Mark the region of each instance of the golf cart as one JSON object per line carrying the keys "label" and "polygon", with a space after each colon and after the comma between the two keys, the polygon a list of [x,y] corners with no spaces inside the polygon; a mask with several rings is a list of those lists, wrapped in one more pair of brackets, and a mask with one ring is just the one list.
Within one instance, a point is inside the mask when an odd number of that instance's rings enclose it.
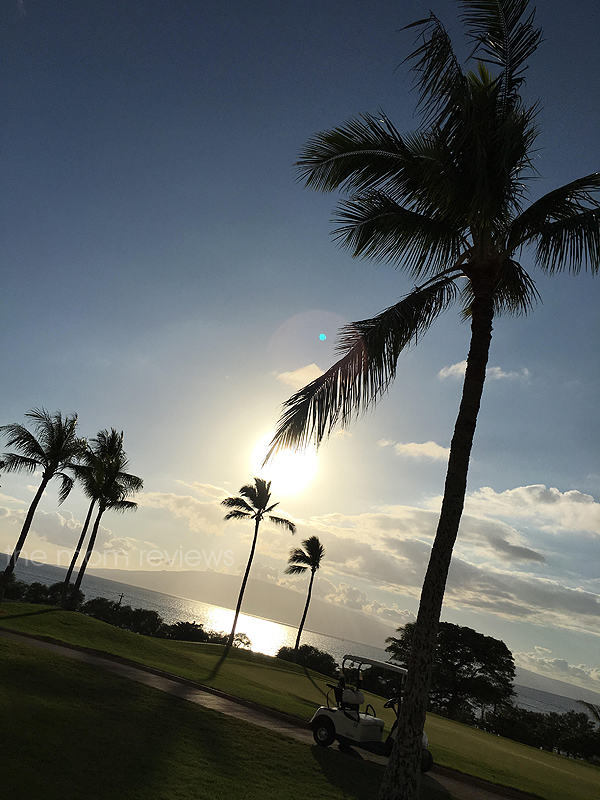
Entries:
{"label": "golf cart", "polygon": [[[388,757],[391,753],[396,734],[404,679],[407,673],[405,669],[395,665],[356,655],[345,655],[343,659],[341,673],[337,684],[328,684],[327,705],[319,708],[313,716],[310,722],[316,744],[325,747],[337,740],[342,745],[359,747],[373,753]],[[364,711],[359,710],[366,700],[360,688],[361,682],[361,673],[364,667],[369,668],[374,667],[398,674],[398,690],[396,696],[384,703],[383,707],[393,709],[396,717],[390,733],[384,742],[383,738],[384,721],[376,716],[374,708],[371,704],[366,705]],[[421,772],[428,772],[433,765],[433,758],[428,748],[427,735],[423,733]]]}

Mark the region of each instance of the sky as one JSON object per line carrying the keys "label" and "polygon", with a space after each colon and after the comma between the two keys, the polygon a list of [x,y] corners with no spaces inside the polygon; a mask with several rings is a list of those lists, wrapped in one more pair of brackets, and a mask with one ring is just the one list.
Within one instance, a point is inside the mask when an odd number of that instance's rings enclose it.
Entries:
{"label": "sky", "polygon": [[[403,59],[413,46],[414,33],[401,28],[432,10],[444,21],[465,57],[457,3],[446,0],[297,0],[169,1],[5,0],[1,8],[2,197],[0,246],[2,267],[0,424],[22,421],[33,406],[78,413],[81,434],[90,438],[103,428],[122,429],[132,472],[145,479],[136,514],[103,517],[95,563],[125,569],[214,569],[236,574],[247,560],[252,526],[223,521],[222,499],[253,479],[259,468],[255,449],[276,423],[282,401],[334,361],[336,330],[345,323],[373,316],[412,289],[410,279],[391,266],[353,259],[333,242],[331,219],[337,196],[318,194],[299,185],[293,163],[309,137],[360,114],[384,111],[402,133],[416,129],[415,96]],[[535,279],[543,301],[527,318],[496,319],[486,386],[471,460],[467,500],[441,618],[504,640],[526,669],[600,691],[600,493],[598,384],[599,282],[588,274],[541,276],[526,252],[521,261]],[[400,360],[396,382],[374,410],[322,446],[313,478],[300,490],[297,464],[289,487],[273,471],[273,497],[298,525],[297,537],[264,525],[252,576],[304,592],[306,581],[284,575],[289,549],[315,533],[327,549],[314,594],[397,627],[414,618],[438,513],[470,330],[452,309]],[[530,62],[525,97],[541,101],[532,198],[598,169],[600,11],[593,0],[539,0],[537,18],[546,39]],[[63,565],[81,530],[87,503],[77,488],[60,508],[53,488],[43,499],[24,553]],[[0,498],[0,550],[11,552],[39,476],[4,474]]]}

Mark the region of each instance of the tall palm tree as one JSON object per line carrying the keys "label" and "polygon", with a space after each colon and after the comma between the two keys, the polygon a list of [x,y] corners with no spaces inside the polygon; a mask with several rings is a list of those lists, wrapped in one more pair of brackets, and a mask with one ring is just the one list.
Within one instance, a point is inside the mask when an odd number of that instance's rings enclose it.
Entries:
{"label": "tall palm tree", "polygon": [[403,137],[383,113],[355,118],[340,127],[315,135],[300,152],[300,176],[306,185],[322,191],[344,189],[350,196],[339,205],[336,237],[355,254],[393,263],[420,284],[393,306],[374,317],[342,328],[339,345],[342,356],[327,372],[292,396],[286,403],[270,450],[321,442],[335,427],[376,402],[395,377],[399,354],[420,337],[456,301],[471,325],[471,339],[460,405],[451,444],[441,513],[423,586],[396,747],[383,780],[381,799],[412,800],[418,793],[420,745],[435,649],[436,635],[451,557],[463,509],[470,454],[484,385],[494,316],[502,314],[520,315],[529,312],[539,297],[534,282],[517,259],[524,248],[531,248],[536,266],[544,273],[598,271],[600,264],[600,173],[590,174],[551,191],[525,208],[528,180],[536,175],[530,160],[536,138],[536,105],[527,106],[520,95],[528,60],[542,39],[526,0],[462,0],[462,17],[473,48],[464,69],[455,54],[448,33],[434,14],[413,24],[421,35],[411,55],[423,121],[420,129]]}
{"label": "tall palm tree", "polygon": [[79,590],[94,547],[101,519],[106,510],[110,510],[118,512],[133,511],[137,510],[137,504],[125,498],[144,488],[142,479],[127,472],[129,462],[123,447],[123,433],[118,433],[114,428],[109,431],[104,429],[98,433],[85,453],[83,465],[76,471],[81,480],[86,494],[92,499],[88,515],[88,525],[93,504],[96,503],[98,509],[84,558],[75,582],[75,593]]}
{"label": "tall palm tree", "polygon": [[2,601],[7,583],[12,575],[32,523],[37,508],[47,486],[53,478],[59,478],[61,482],[59,493],[59,505],[67,498],[73,486],[73,478],[70,474],[85,449],[85,440],[76,436],[77,414],[69,414],[63,417],[60,411],[52,413],[43,408],[34,408],[24,415],[33,422],[34,432],[29,431],[25,426],[15,423],[1,426],[0,431],[7,436],[7,446],[17,448],[18,453],[4,453],[3,458],[5,471],[10,472],[22,471],[32,473],[39,469],[42,469],[42,479],[28,510],[15,548],[0,580],[0,602]]}
{"label": "tall palm tree", "polygon": [[[84,494],[91,499],[81,533],[63,584],[62,603],[66,601],[69,584],[89,527],[94,507],[101,502],[103,493],[108,485],[107,480],[114,480],[120,491],[125,489],[125,494],[130,494],[139,490],[144,486],[141,479],[124,471],[128,463],[123,448],[123,435],[113,428],[109,431],[103,430],[93,439],[83,455],[80,463],[75,469],[75,475],[81,484]],[[137,506],[134,502],[132,505],[116,506],[111,510],[119,511],[134,510]],[[120,463],[123,468],[114,478],[113,471]]]}
{"label": "tall palm tree", "polygon": [[269,504],[271,498],[270,489],[271,483],[255,476],[254,483],[243,486],[240,490],[240,496],[226,498],[221,504],[231,510],[225,515],[224,520],[236,520],[249,519],[254,520],[254,535],[246,568],[236,606],[233,624],[226,646],[225,653],[229,651],[233,643],[238,619],[247,582],[256,547],[260,523],[266,517],[273,523],[286,529],[293,534],[297,531],[294,523],[285,518],[270,514],[280,503]]}
{"label": "tall palm tree", "polygon": [[298,651],[302,632],[308,611],[311,598],[313,584],[316,571],[320,568],[322,560],[325,554],[325,550],[317,536],[312,536],[302,542],[303,548],[295,548],[291,550],[288,560],[288,566],[284,573],[294,575],[303,574],[306,570],[310,569],[311,574],[306,602],[299,627],[294,649],[293,658],[293,663],[297,663]]}

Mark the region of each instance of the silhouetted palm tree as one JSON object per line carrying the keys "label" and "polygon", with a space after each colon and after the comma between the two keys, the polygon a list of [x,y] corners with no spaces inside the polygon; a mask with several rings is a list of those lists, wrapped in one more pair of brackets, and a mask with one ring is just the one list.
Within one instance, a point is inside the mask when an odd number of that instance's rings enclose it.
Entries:
{"label": "silhouetted palm tree", "polygon": [[79,590],[94,546],[102,516],[108,510],[119,512],[134,511],[138,508],[136,503],[125,498],[144,488],[142,479],[126,472],[129,465],[128,459],[123,447],[123,434],[113,429],[100,431],[86,451],[83,464],[77,471],[77,475],[81,479],[84,491],[92,501],[88,515],[88,523],[93,503],[97,504],[98,509],[84,558],[75,582],[75,590]]}
{"label": "silhouetted palm tree", "polygon": [[285,518],[273,515],[269,513],[280,503],[269,504],[271,497],[270,491],[271,481],[267,482],[263,479],[255,477],[254,484],[245,485],[240,490],[240,496],[227,498],[222,501],[222,505],[232,510],[225,515],[224,520],[234,520],[250,519],[254,520],[254,534],[251,548],[236,607],[232,629],[227,642],[225,652],[229,651],[233,643],[242,601],[255,551],[260,524],[265,516],[273,523],[285,528],[293,534],[296,530],[295,524]]}
{"label": "silhouetted palm tree", "polygon": [[[95,505],[100,503],[110,481],[114,480],[119,491],[124,490],[126,495],[139,491],[143,485],[143,480],[124,471],[128,463],[123,448],[123,435],[113,428],[109,431],[103,430],[99,432],[96,438],[90,440],[90,444],[83,455],[81,462],[75,469],[75,475],[81,484],[84,494],[91,500],[78,542],[65,578],[62,595],[62,602],[65,603],[71,577],[85,540]],[[138,507],[135,503],[128,505],[122,506],[106,506],[112,510],[120,511],[133,510]],[[124,468],[113,477],[113,471],[120,464]],[[88,560],[94,545],[96,536],[92,534],[94,539],[89,550]]]}
{"label": "silhouetted palm tree", "polygon": [[399,354],[426,332],[440,314],[458,300],[463,317],[471,320],[471,339],[461,401],[452,439],[440,518],[423,587],[397,740],[383,783],[381,799],[412,800],[418,795],[420,751],[439,619],[451,557],[464,505],[470,455],[483,388],[495,314],[526,314],[538,298],[534,283],[518,261],[522,248],[531,246],[536,265],[546,274],[587,269],[596,274],[600,266],[600,173],[585,176],[546,194],[524,209],[528,180],[536,175],[531,160],[537,134],[535,105],[527,106],[520,95],[529,58],[542,39],[526,0],[462,0],[463,17],[472,46],[469,62],[475,61],[475,68],[463,70],[446,30],[434,14],[415,23],[422,35],[411,56],[423,115],[423,127],[403,137],[383,113],[350,120],[346,125],[314,136],[302,151],[299,166],[306,185],[325,192],[342,188],[350,194],[339,208],[337,239],[355,254],[394,263],[421,285],[377,316],[342,328],[340,347],[343,356],[331,369],[287,400],[271,449],[321,442],[336,426],[377,401],[395,378]]}
{"label": "silhouetted palm tree", "polygon": [[303,574],[306,570],[310,569],[311,573],[308,590],[307,598],[300,624],[294,648],[293,659],[293,663],[297,663],[298,651],[302,632],[305,622],[311,598],[313,584],[316,571],[320,568],[325,552],[324,548],[317,536],[312,536],[302,542],[304,549],[298,548],[291,549],[288,561],[289,566],[286,569],[284,573],[294,575]]}
{"label": "silhouetted palm tree", "polygon": [[37,469],[42,469],[42,480],[30,505],[17,543],[0,581],[0,603],[4,595],[5,587],[13,572],[32,524],[33,518],[42,496],[49,482],[54,478],[60,478],[59,505],[67,498],[73,486],[73,478],[69,474],[86,448],[85,440],[76,436],[77,414],[70,414],[63,417],[60,411],[49,413],[45,408],[35,408],[24,415],[33,421],[34,434],[23,425],[15,423],[1,426],[0,431],[7,436],[7,446],[17,448],[18,453],[4,453],[3,458],[5,472],[25,471],[33,474]]}

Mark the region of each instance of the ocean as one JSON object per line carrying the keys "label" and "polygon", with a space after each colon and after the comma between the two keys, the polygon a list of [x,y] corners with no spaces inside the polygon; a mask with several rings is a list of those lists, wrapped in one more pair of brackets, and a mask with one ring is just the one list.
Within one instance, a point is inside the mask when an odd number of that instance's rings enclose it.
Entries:
{"label": "ocean", "polygon": [[[180,621],[198,622],[209,630],[229,632],[233,621],[234,610],[198,601],[162,593],[114,581],[87,573],[83,586],[86,599],[102,597],[134,607],[155,610],[168,625]],[[238,621],[237,632],[246,634],[250,638],[252,650],[274,656],[281,646],[294,646],[298,629],[276,621],[241,613]],[[305,629],[302,635],[302,644],[309,644],[331,654],[339,664],[346,653],[386,661],[388,656],[383,649],[354,641],[323,634]],[[515,684],[515,704],[524,709],[544,713],[564,713],[570,710],[581,712],[586,710],[572,698]],[[30,583],[36,581],[49,585],[64,580],[65,570],[59,567],[22,561],[18,563],[15,572],[17,579]],[[0,553],[0,568],[4,567],[6,556]]]}

